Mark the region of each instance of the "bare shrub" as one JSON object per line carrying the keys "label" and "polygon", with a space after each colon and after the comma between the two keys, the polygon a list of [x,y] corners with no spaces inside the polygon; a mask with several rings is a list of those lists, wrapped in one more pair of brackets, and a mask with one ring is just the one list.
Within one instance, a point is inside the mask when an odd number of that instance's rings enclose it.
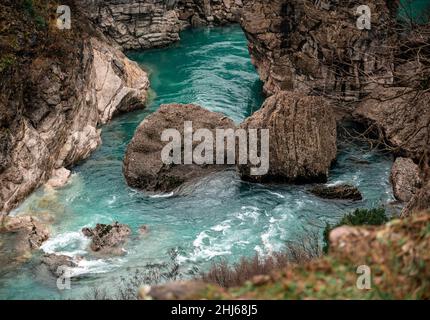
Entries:
{"label": "bare shrub", "polygon": [[242,285],[256,276],[265,275],[270,275],[272,272],[281,270],[295,264],[303,264],[322,255],[322,250],[318,240],[319,238],[317,234],[312,234],[305,239],[296,243],[287,244],[287,248],[282,252],[276,253],[264,258],[256,255],[252,258],[243,258],[237,263],[231,265],[224,259],[213,264],[208,272],[201,274],[201,279],[206,282],[216,284],[225,288],[237,287]]}

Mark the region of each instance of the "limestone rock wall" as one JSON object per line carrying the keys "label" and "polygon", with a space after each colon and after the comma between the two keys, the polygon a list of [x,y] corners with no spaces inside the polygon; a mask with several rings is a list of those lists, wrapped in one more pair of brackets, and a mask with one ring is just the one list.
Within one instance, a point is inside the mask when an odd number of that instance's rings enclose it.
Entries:
{"label": "limestone rock wall", "polygon": [[[356,27],[356,9],[364,3],[359,1],[341,0],[320,1],[300,0],[247,0],[244,5],[241,23],[247,35],[250,52],[261,78],[265,83],[264,90],[270,95],[282,90],[296,90],[310,94],[326,94],[348,100],[357,98],[376,84],[393,82],[392,62],[394,53],[392,45],[396,38],[395,29],[395,21],[392,17],[393,8],[387,6],[387,2],[383,0],[367,1],[372,13],[372,29],[361,31]],[[371,78],[375,83],[369,83]]]}
{"label": "limestone rock wall", "polygon": [[110,45],[102,35],[90,30],[90,26],[83,21],[78,27],[70,31],[60,31],[55,28],[42,28],[32,24],[27,15],[12,1],[6,1],[1,4],[2,13],[8,13],[7,21],[15,21],[20,30],[11,30],[10,37],[17,35],[21,37],[22,45],[18,49],[1,47],[2,52],[9,51],[16,62],[0,71],[0,213],[7,213],[38,187],[45,183],[58,169],[71,166],[77,162],[88,157],[101,143],[99,125],[107,122],[117,113],[144,107],[149,83],[146,73],[135,63],[127,59],[122,52]]}
{"label": "limestone rock wall", "polygon": [[79,6],[83,8],[92,21],[108,36],[114,40],[124,49],[134,49],[158,47],[164,46],[179,40],[179,31],[191,26],[219,25],[239,21],[239,15],[243,5],[242,0],[115,0],[99,1],[77,0]]}

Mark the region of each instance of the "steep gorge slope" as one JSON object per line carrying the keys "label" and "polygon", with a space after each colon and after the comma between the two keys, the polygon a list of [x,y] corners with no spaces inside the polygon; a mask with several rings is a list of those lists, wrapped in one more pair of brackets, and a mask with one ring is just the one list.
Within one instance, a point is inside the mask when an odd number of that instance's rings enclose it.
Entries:
{"label": "steep gorge slope", "polygon": [[0,4],[1,23],[0,63],[0,212],[7,213],[35,189],[64,167],[68,167],[89,156],[101,142],[99,125],[108,122],[116,113],[144,107],[149,83],[147,76],[137,64],[127,59],[124,54],[113,47],[92,25],[82,18],[72,0],[61,3],[71,6],[73,14],[72,30],[59,30],[56,25],[56,9],[59,4],[52,0],[33,1],[29,0],[12,1],[6,0]]}

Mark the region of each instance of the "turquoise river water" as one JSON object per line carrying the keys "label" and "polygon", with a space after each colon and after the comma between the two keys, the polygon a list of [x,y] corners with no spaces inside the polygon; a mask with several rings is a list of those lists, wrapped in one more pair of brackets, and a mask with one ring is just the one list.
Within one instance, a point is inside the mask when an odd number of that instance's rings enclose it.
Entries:
{"label": "turquoise river water", "polygon": [[[79,266],[73,270],[72,290],[58,291],[55,278],[39,272],[37,253],[27,262],[14,269],[0,273],[0,299],[59,299],[80,298],[93,286],[115,287],[120,276],[147,265],[167,261],[172,248],[178,252],[177,260],[185,274],[191,270],[204,270],[213,260],[224,258],[233,261],[243,256],[266,255],[282,249],[287,242],[301,241],[304,236],[312,232],[321,232],[327,222],[334,223],[346,213],[358,207],[374,207],[388,203],[393,199],[388,180],[392,159],[384,154],[355,145],[340,148],[337,164],[332,169],[329,183],[351,183],[359,187],[364,196],[364,201],[356,203],[322,200],[310,194],[307,186],[249,184],[240,181],[234,171],[228,171],[205,178],[181,195],[168,195],[150,196],[127,187],[122,174],[122,160],[126,147],[139,123],[164,103],[196,103],[214,111],[222,112],[239,123],[259,108],[263,100],[262,85],[250,61],[245,36],[239,27],[201,29],[183,32],[181,42],[169,48],[130,53],[130,57],[138,62],[149,72],[152,86],[151,102],[147,109],[118,117],[102,129],[103,145],[87,160],[73,168],[73,177],[66,187],[55,192],[39,189],[13,214],[29,214],[52,219],[52,236],[42,247],[42,252],[63,254],[73,257]],[[88,241],[80,232],[83,227],[116,221],[130,225],[134,234],[127,244],[125,255],[118,257],[93,256],[87,251]],[[138,235],[138,228],[143,225],[149,225],[149,233],[144,236]]]}

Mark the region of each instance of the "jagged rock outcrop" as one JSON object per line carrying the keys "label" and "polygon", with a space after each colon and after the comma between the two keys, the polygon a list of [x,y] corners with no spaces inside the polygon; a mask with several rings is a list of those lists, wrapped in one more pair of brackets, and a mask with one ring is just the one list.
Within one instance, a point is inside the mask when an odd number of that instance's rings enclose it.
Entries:
{"label": "jagged rock outcrop", "polygon": [[179,32],[190,26],[197,27],[208,25],[219,25],[238,21],[240,12],[243,4],[241,0],[173,0],[169,1],[151,0],[111,0],[97,1],[77,0],[78,4],[83,8],[93,22],[100,27],[103,32],[118,43],[123,49],[131,49],[161,47],[179,40]]}
{"label": "jagged rock outcrop", "polygon": [[362,195],[357,187],[349,185],[343,184],[342,185],[328,186],[318,186],[311,189],[311,193],[312,193],[319,197],[326,199],[333,199],[346,200],[359,201],[363,199]]}
{"label": "jagged rock outcrop", "polygon": [[378,134],[380,138],[384,139],[394,153],[415,159],[420,160],[429,148],[430,142],[430,102],[430,94],[425,92],[420,92],[411,88],[380,88],[374,92],[360,103],[355,113],[356,118],[360,121],[366,123],[370,127],[374,128],[374,132]]}
{"label": "jagged rock outcrop", "polygon": [[[124,161],[124,174],[128,184],[132,187],[151,192],[171,192],[185,183],[214,172],[227,169],[228,165],[214,164],[217,156],[215,140],[215,129],[236,129],[234,122],[220,113],[211,112],[196,105],[189,105],[171,104],[169,105],[162,105],[158,111],[147,118],[139,125],[132,140],[127,149]],[[212,150],[200,151],[204,153],[209,152],[213,153],[213,161],[209,164],[198,164],[194,161],[190,164],[185,164],[184,133],[184,124],[188,121],[192,122],[192,134],[201,129],[208,129],[213,135]],[[166,164],[162,158],[162,151],[169,143],[161,141],[163,130],[176,130],[180,135],[180,164]],[[194,149],[202,141],[192,143]]]}
{"label": "jagged rock outcrop", "polygon": [[90,246],[91,250],[95,252],[114,254],[121,254],[124,252],[120,246],[126,242],[131,233],[131,228],[128,226],[117,222],[109,225],[103,224],[97,224],[95,228],[86,228],[82,229],[82,233],[87,237],[92,239]]}
{"label": "jagged rock outcrop", "polygon": [[[29,14],[14,1],[5,1],[0,4],[2,22],[14,24],[9,33],[10,42],[2,42],[0,50],[10,55],[11,62],[0,72],[0,213],[7,213],[29,194],[53,176],[79,161],[88,157],[101,143],[99,125],[109,121],[115,114],[144,106],[149,83],[146,73],[135,63],[128,60],[123,53],[114,48],[83,18],[76,13],[73,29],[60,31],[55,26],[49,27],[51,3],[33,9],[39,20]],[[22,42],[19,47],[12,46],[15,40]],[[45,18],[46,25],[42,26],[38,21]]]}
{"label": "jagged rock outcrop", "polygon": [[241,23],[249,41],[249,47],[253,62],[265,84],[264,89],[270,95],[282,90],[299,90],[304,93],[323,93],[329,96],[345,99],[355,99],[365,92],[369,91],[378,83],[393,83],[392,67],[396,37],[395,28],[396,3],[388,5],[386,0],[377,0],[366,3],[371,9],[372,19],[371,30],[359,30],[356,24],[358,16],[355,12],[363,2],[346,0],[337,1],[285,0],[249,0],[244,3]]}
{"label": "jagged rock outcrop", "polygon": [[412,161],[414,160],[407,158],[403,158],[399,157],[401,158],[397,158],[392,168],[391,173],[390,179],[393,187],[394,195],[397,199],[403,202],[409,202],[417,192],[421,186],[421,182],[419,166]]}
{"label": "jagged rock outcrop", "polygon": [[10,216],[0,215],[0,264],[1,270],[12,268],[29,259],[32,251],[37,249],[49,238],[49,230],[42,224],[34,218],[30,216],[18,216],[14,217]]}
{"label": "jagged rock outcrop", "polygon": [[423,186],[421,189],[417,190],[415,194],[402,211],[401,216],[403,217],[407,217],[420,212],[423,211],[429,211],[430,209],[430,180],[427,180],[427,181]]}
{"label": "jagged rock outcrop", "polygon": [[243,179],[256,182],[280,181],[293,182],[325,182],[331,165],[336,158],[337,149],[336,140],[337,136],[336,129],[336,120],[330,106],[324,98],[313,96],[307,96],[298,93],[281,91],[267,99],[262,108],[244,122],[240,127],[246,129],[268,129],[270,138],[269,148],[270,158],[269,173],[264,176],[251,176],[249,165],[238,165],[239,173]]}

